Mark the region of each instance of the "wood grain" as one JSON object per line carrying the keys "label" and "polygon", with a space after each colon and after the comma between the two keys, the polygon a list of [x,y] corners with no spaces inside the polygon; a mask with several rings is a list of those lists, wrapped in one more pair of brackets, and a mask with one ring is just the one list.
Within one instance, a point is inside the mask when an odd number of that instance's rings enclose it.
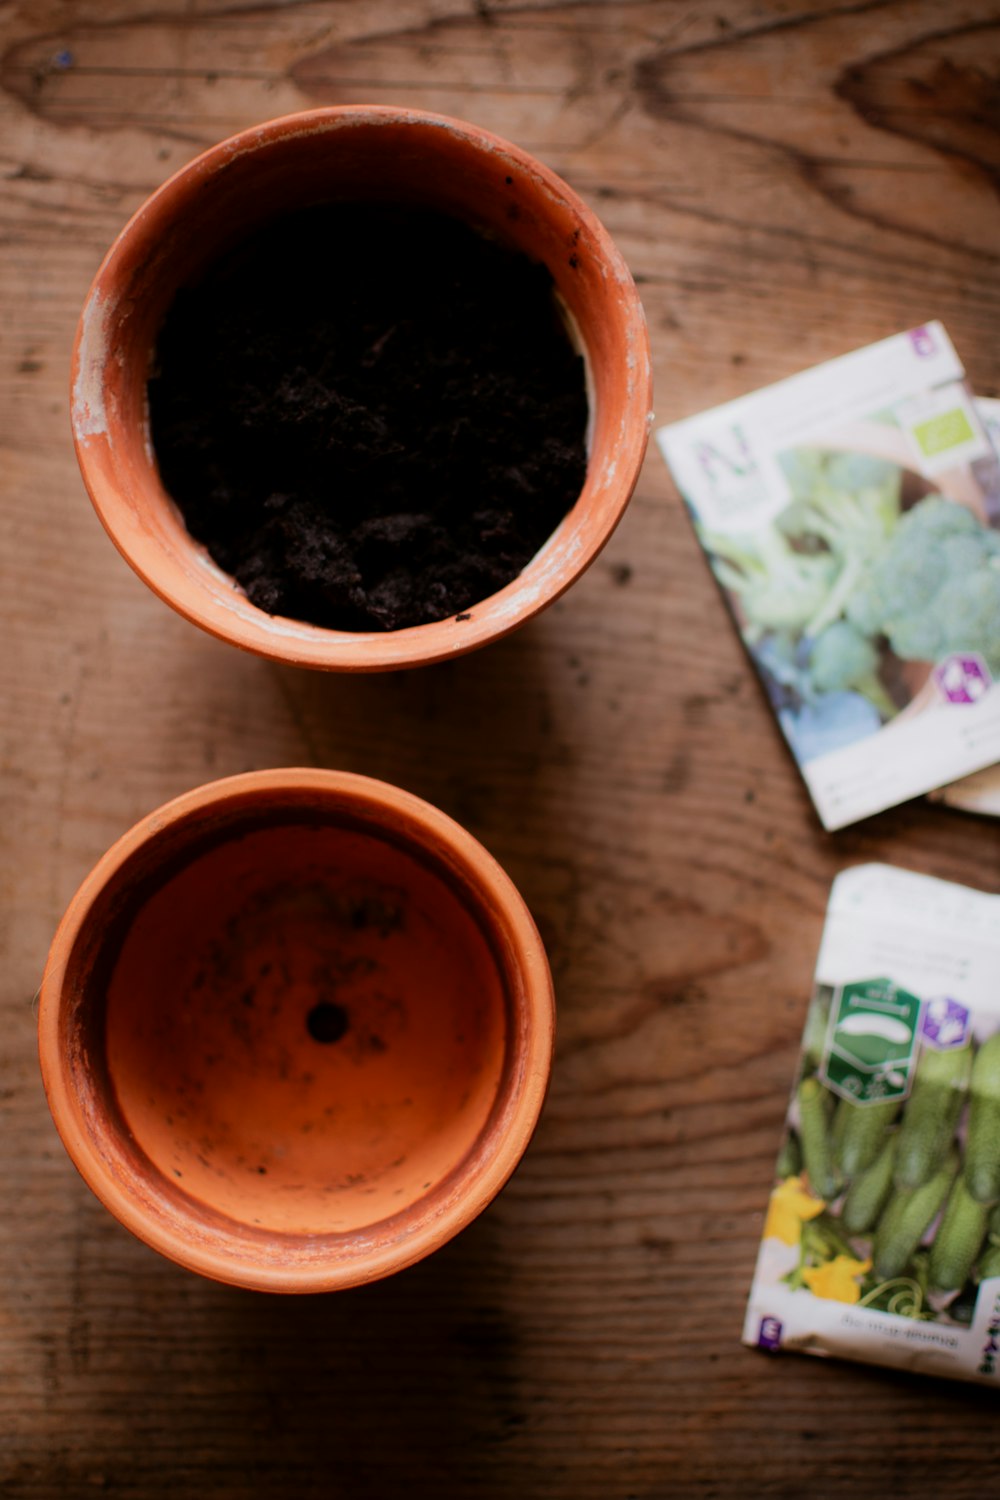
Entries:
{"label": "wood grain", "polygon": [[[321,103],[394,100],[470,117],[539,154],[596,206],[640,280],[653,338],[659,419],[676,418],[933,316],[944,319],[980,392],[999,394],[1000,19],[988,0],[721,0],[567,4],[407,0],[205,4],[174,0],[10,0],[0,5],[0,473],[5,650],[1,653],[3,822],[0,1295],[0,1494],[21,1500],[109,1493],[122,1497],[551,1496],[580,1500],[877,1495],[970,1497],[994,1492],[1000,1478],[996,1393],[802,1357],[768,1361],[740,1347],[740,1326],[830,880],[845,864],[874,858],[1000,890],[1000,828],[918,801],[832,837],[822,833],[732,633],[660,459],[651,454],[628,516],[600,561],[561,603],[520,634],[472,658],[423,672],[349,682],[279,668],[225,649],[165,610],[118,558],[86,502],[67,435],[66,370],[77,312],[106,245],[147,193],[204,145],[259,119]],[[289,1302],[216,1287],[177,1270],[128,1238],[77,1179],[50,1125],[36,1070],[32,1001],[53,927],[79,879],[118,833],[169,796],[216,775],[290,762],[336,766],[389,778],[441,805],[486,842],[525,892],[548,944],[558,987],[560,1039],[552,1092],[534,1146],[501,1200],[456,1243],[412,1272],[357,1293]]]}

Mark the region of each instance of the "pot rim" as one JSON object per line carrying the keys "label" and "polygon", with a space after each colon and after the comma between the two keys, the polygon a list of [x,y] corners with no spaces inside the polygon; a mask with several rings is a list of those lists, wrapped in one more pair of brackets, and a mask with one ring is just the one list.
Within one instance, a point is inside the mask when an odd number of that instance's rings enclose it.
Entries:
{"label": "pot rim", "polygon": [[[338,1290],[374,1281],[411,1265],[444,1245],[478,1216],[501,1190],[520,1161],[537,1125],[551,1073],[555,1018],[552,978],[540,936],[521,894],[493,856],[462,826],[428,802],[391,784],[354,773],[297,767],[243,773],[196,787],[146,815],[113,844],[84,879],[69,904],[52,941],[39,994],[38,1041],[42,1078],[53,1121],[72,1162],[101,1203],[135,1236],[181,1266],[218,1281],[255,1290],[302,1293]],[[414,852],[427,843],[446,856],[465,879],[470,908],[502,934],[510,972],[516,971],[523,986],[523,1004],[509,1019],[510,1100],[492,1148],[481,1149],[490,1126],[489,1119],[458,1165],[439,1184],[449,1189],[443,1203],[431,1195],[400,1214],[401,1232],[390,1240],[338,1261],[336,1233],[303,1235],[313,1248],[308,1260],[256,1262],[232,1255],[151,1213],[123,1183],[115,1168],[114,1153],[102,1154],[92,1115],[85,1111],[72,1081],[73,1065],[61,1042],[67,969],[96,903],[130,859],[152,838],[206,810],[257,804],[298,793],[316,793],[326,806],[369,819],[373,837],[388,812],[411,834]],[[330,1243],[328,1259],[317,1259],[315,1246]],[[163,1181],[158,1170],[149,1163],[151,1184]],[[187,1222],[195,1227],[199,1217],[193,1207]]]}
{"label": "pot rim", "polygon": [[[452,116],[393,105],[355,104],[325,107],[281,116],[244,130],[205,150],[171,175],[134,213],[108,249],[87,295],[74,340],[71,367],[71,404],[73,439],[85,487],[107,533],[129,565],[163,602],[213,636],[252,653],[291,664],[338,671],[381,671],[428,664],[458,656],[509,634],[557,600],[595,560],[620,522],[640,473],[653,418],[649,339],[641,303],[628,267],[602,223],[568,184],[530,153],[488,130]],[[602,519],[591,537],[566,536],[579,500],[517,578],[496,593],[445,620],[384,633],[339,631],[268,613],[255,607],[192,537],[190,549],[208,578],[226,581],[233,593],[225,602],[207,589],[189,585],[139,523],[136,505],[104,472],[113,455],[117,417],[102,400],[103,373],[112,355],[107,343],[110,320],[132,275],[126,270],[133,243],[175,221],[188,192],[241,156],[285,140],[345,130],[402,124],[448,132],[529,178],[534,188],[554,206],[572,214],[598,254],[604,282],[627,348],[626,393],[617,440],[603,462],[609,491],[587,502]],[[161,488],[155,502],[177,508]]]}

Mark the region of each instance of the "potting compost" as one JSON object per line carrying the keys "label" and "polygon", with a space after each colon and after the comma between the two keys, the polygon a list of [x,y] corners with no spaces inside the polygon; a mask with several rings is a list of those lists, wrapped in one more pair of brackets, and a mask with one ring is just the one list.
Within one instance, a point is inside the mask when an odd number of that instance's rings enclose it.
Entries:
{"label": "potting compost", "polygon": [[151,431],[162,477],[190,530],[260,609],[340,630],[393,630],[458,615],[516,578],[574,503],[585,479],[587,403],[583,364],[559,317],[549,270],[459,222],[424,210],[368,203],[319,205],[274,222],[218,260],[196,286],[182,289],[167,312],[149,385]]}

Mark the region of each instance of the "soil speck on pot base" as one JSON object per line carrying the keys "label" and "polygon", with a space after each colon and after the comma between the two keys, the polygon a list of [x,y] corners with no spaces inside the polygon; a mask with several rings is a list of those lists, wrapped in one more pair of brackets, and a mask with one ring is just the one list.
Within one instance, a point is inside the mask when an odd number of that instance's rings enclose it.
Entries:
{"label": "soil speck on pot base", "polygon": [[198,286],[182,290],[167,313],[149,386],[152,435],[163,481],[191,531],[263,610],[339,630],[393,630],[447,618],[492,595],[519,574],[573,505],[584,483],[587,409],[583,365],[560,322],[547,269],[448,218],[419,209],[358,203],[316,206],[278,220],[218,261]]}
{"label": "soil speck on pot base", "polygon": [[348,1029],[349,1018],[343,1007],[328,1001],[320,1001],[309,1010],[306,1020],[307,1029],[314,1040],[323,1044],[331,1044],[340,1040]]}

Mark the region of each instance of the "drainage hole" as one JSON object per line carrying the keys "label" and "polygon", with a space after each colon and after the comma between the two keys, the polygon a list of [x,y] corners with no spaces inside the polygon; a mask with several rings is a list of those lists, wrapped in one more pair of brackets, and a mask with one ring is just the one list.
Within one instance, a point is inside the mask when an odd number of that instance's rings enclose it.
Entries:
{"label": "drainage hole", "polygon": [[330,1044],[339,1041],[348,1029],[348,1014],[342,1006],[328,1001],[324,1001],[315,1005],[307,1014],[306,1023],[310,1036],[319,1043]]}

